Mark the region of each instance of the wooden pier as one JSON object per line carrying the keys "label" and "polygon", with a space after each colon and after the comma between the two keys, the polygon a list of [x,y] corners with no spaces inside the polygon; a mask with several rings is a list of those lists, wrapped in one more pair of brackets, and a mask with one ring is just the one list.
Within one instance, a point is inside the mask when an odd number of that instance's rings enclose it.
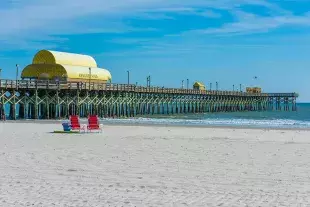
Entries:
{"label": "wooden pier", "polygon": [[97,114],[101,117],[131,117],[158,114],[202,113],[226,112],[249,111],[269,111],[276,110],[293,111],[297,110],[296,103],[298,93],[257,93],[257,94],[233,91],[216,91],[154,87],[145,87],[127,84],[93,83],[63,83],[35,80],[31,81],[21,80],[0,80],[0,115],[1,119],[5,118],[5,108],[9,106],[10,111],[8,119],[56,119],[65,118],[71,115],[79,115],[86,118],[89,114]]}

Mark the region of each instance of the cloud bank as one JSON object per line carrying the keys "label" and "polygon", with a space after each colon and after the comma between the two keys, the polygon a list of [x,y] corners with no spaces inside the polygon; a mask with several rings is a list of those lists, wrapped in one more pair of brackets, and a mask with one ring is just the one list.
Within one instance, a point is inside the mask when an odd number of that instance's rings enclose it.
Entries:
{"label": "cloud bank", "polygon": [[[90,0],[86,2],[82,0],[57,0],[53,1],[45,0],[36,0],[20,1],[17,0],[13,1],[5,1],[0,10],[0,42],[5,46],[19,46],[22,48],[31,48],[40,46],[40,42],[52,47],[68,39],[60,37],[62,35],[68,35],[94,33],[114,33],[116,34],[123,33],[164,30],[163,28],[141,27],[134,26],[125,21],[128,18],[137,18],[149,20],[161,20],[174,19],[176,15],[184,15],[199,16],[208,19],[216,19],[221,18],[224,11],[232,17],[228,20],[224,19],[222,24],[203,28],[188,28],[184,31],[169,33],[165,34],[165,36],[173,35],[177,36],[218,35],[242,35],[268,31],[282,27],[289,26],[309,26],[310,23],[309,14],[304,14],[296,15],[291,11],[283,9],[280,5],[262,0],[223,0],[219,1],[209,0],[194,0],[190,1],[180,0],[172,0],[168,1],[160,0],[116,0],[110,1],[94,0]],[[263,15],[253,9],[245,9],[249,6],[266,11]]]}

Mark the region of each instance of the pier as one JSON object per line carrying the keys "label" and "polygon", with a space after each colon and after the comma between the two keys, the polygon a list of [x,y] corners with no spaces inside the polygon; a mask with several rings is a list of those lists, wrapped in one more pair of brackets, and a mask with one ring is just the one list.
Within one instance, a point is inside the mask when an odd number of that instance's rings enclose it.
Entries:
{"label": "pier", "polygon": [[9,108],[9,115],[7,118],[14,120],[19,119],[57,119],[66,118],[70,115],[78,115],[81,117],[86,117],[90,114],[96,114],[101,117],[132,117],[159,114],[168,114],[205,113],[228,112],[255,111],[297,111],[296,100],[299,94],[295,93],[251,93],[234,91],[204,90],[154,87],[146,87],[129,84],[120,84],[89,82],[58,82],[46,80],[0,80],[0,115],[1,119],[5,119],[5,108]]}

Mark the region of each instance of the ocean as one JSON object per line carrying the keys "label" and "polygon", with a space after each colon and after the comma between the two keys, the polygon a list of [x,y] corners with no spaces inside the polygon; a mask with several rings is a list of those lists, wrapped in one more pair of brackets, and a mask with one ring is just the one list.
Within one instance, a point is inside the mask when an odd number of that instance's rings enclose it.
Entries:
{"label": "ocean", "polygon": [[248,112],[218,113],[194,114],[183,114],[166,116],[160,115],[154,115],[147,117],[134,118],[122,119],[104,119],[103,121],[106,123],[141,124],[171,125],[192,126],[226,126],[230,127],[273,128],[291,128],[310,129],[310,103],[304,104],[298,104],[298,110],[293,112],[281,111]]}
{"label": "ocean", "polygon": [[[214,126],[218,127],[222,126],[235,127],[279,128],[291,128],[310,129],[310,103],[303,103],[298,105],[298,110],[293,112],[281,111],[274,111],[252,112],[238,112],[226,113],[222,112],[218,113],[194,114],[163,115],[156,115],[132,118],[110,119],[102,119],[102,123],[119,124],[144,124],[167,125],[190,126]],[[8,115],[9,111],[7,106],[6,114]]]}

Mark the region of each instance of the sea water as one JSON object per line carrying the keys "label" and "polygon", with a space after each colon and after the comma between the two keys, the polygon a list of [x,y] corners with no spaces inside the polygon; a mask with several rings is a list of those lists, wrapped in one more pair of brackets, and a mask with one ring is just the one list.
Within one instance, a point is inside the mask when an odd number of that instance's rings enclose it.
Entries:
{"label": "sea water", "polygon": [[[199,126],[226,126],[269,128],[299,128],[310,129],[310,103],[297,104],[297,111],[266,111],[258,112],[254,111],[248,112],[229,112],[210,113],[200,114],[156,115],[131,118],[107,119],[102,119],[102,123],[129,124],[147,124],[164,125]],[[6,114],[9,115],[9,106],[6,109]],[[18,110],[16,113],[18,114]]]}
{"label": "sea water", "polygon": [[173,125],[200,126],[229,126],[246,127],[269,128],[310,128],[310,103],[308,104],[298,104],[298,108],[297,111],[269,111],[257,112],[253,111],[249,112],[233,112],[229,113],[225,112],[214,113],[196,114],[190,114],[168,115],[154,115],[147,117],[146,116],[138,118],[118,119],[104,119],[103,121],[107,123],[139,124]]}

